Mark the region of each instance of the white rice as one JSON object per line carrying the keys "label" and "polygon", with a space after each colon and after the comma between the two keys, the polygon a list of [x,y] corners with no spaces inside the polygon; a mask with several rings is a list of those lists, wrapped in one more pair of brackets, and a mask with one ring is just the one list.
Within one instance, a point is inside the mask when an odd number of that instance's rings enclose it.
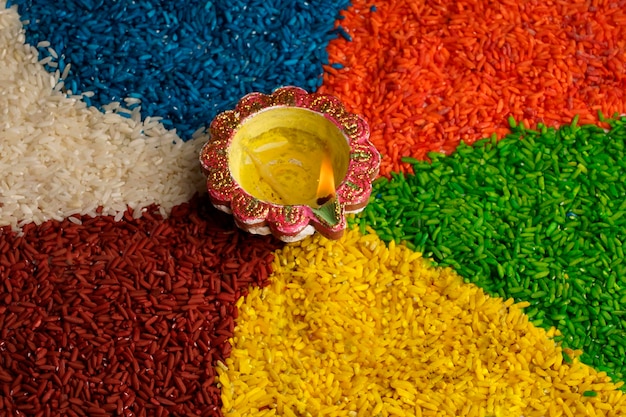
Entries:
{"label": "white rice", "polygon": [[[195,192],[203,192],[205,181],[199,168],[198,153],[206,138],[199,135],[195,139],[185,143],[172,131],[165,129],[158,117],[146,118],[142,123],[138,107],[133,112],[122,108],[119,103],[111,103],[103,113],[92,107],[88,108],[79,96],[66,97],[61,91],[61,73],[49,74],[38,60],[37,49],[25,44],[24,31],[15,6],[8,9],[0,4],[0,226],[10,225],[15,230],[28,223],[40,224],[50,219],[62,220],[75,214],[95,216],[97,207],[103,206],[102,214],[121,219],[128,204],[139,217],[142,209],[154,203],[158,204],[163,215],[167,216],[173,207],[189,200]],[[122,117],[119,113],[128,113],[130,118]]]}

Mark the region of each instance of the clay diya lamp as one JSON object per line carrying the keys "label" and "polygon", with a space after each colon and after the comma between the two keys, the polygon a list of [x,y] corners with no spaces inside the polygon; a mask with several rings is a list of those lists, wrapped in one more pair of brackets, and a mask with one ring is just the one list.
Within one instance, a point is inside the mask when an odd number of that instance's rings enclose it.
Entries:
{"label": "clay diya lamp", "polygon": [[360,211],[367,205],[372,189],[372,182],[379,173],[380,155],[369,139],[369,127],[361,117],[347,111],[336,97],[315,93],[308,93],[299,87],[282,87],[270,94],[252,93],[243,97],[234,109],[218,114],[210,124],[210,139],[203,147],[200,154],[201,167],[207,178],[207,187],[212,204],[220,210],[232,214],[238,227],[254,234],[271,234],[286,242],[293,242],[318,232],[330,239],[339,239],[346,228],[346,214]]}

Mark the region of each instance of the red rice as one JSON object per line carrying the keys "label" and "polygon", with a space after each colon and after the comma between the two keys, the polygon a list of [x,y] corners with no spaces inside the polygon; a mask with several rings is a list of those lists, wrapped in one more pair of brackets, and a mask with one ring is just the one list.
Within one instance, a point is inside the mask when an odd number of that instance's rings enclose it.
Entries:
{"label": "red rice", "polygon": [[273,252],[281,243],[270,238],[248,235],[243,240],[229,217],[218,213],[204,197],[178,207],[167,220],[162,220],[155,207],[139,220],[127,215],[124,222],[115,222],[113,217],[81,218],[81,225],[68,220],[61,222],[50,221],[38,226],[27,224],[19,237],[7,227],[0,230],[0,286],[3,290],[0,296],[0,392],[4,393],[0,414],[96,416],[101,415],[220,415],[220,395],[214,381],[214,364],[230,353],[229,339],[234,329],[235,300],[246,293],[249,284],[266,285]]}

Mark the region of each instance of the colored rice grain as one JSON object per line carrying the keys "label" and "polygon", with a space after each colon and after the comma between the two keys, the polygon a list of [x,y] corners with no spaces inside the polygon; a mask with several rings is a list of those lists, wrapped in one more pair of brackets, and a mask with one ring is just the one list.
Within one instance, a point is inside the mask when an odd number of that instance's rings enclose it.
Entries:
{"label": "colored rice grain", "polygon": [[26,225],[21,236],[6,228],[0,229],[0,416],[220,416],[220,392],[215,382],[215,362],[228,357],[236,312],[235,301],[246,294],[249,284],[264,285],[271,271],[272,251],[279,247],[279,242],[238,232],[229,217],[218,213],[205,198],[176,207],[167,220],[162,220],[154,207],[137,220],[128,212],[122,223],[109,216],[80,218],[81,226],[74,223],[78,216],[60,222],[49,221],[40,226]]}
{"label": "colored rice grain", "polygon": [[131,207],[137,216],[149,205],[158,204],[161,215],[167,215],[174,206],[188,201],[197,192],[205,188],[205,179],[200,171],[198,160],[199,149],[207,139],[203,137],[185,144],[173,131],[167,131],[157,118],[141,119],[138,107],[129,112],[121,109],[118,103],[110,103],[103,114],[93,107],[87,107],[79,96],[68,97],[58,90],[57,78],[45,71],[34,48],[24,44],[24,32],[15,9],[4,9],[0,7],[0,226],[10,225],[15,229],[32,222],[39,224],[51,219],[61,221],[76,214],[95,216],[97,212],[121,219],[127,207]]}
{"label": "colored rice grain", "polygon": [[392,181],[380,180],[375,188],[372,201],[358,221],[361,227],[372,226],[384,240],[405,241],[410,247],[423,252],[441,265],[451,266],[469,282],[475,283],[489,293],[531,303],[525,311],[536,325],[559,328],[563,335],[557,338],[567,347],[583,350],[581,361],[604,371],[618,381],[626,379],[626,266],[624,262],[626,247],[626,146],[626,118],[610,121],[611,130],[607,131],[594,125],[576,126],[576,121],[557,130],[541,126],[538,131],[525,129],[512,121],[514,132],[498,142],[495,138],[475,143],[473,147],[462,144],[452,156],[432,155],[432,163],[414,161],[415,175],[393,175]]}
{"label": "colored rice grain", "polygon": [[48,70],[62,74],[64,90],[77,94],[87,92],[91,94],[85,101],[102,109],[111,102],[126,102],[125,107],[132,109],[141,103],[141,116],[161,117],[166,128],[176,130],[183,140],[188,140],[196,130],[207,125],[217,113],[233,106],[238,98],[251,91],[269,92],[282,85],[296,85],[313,91],[322,83],[322,64],[329,63],[325,45],[338,34],[332,29],[339,11],[349,5],[348,0],[326,0],[313,3],[272,0],[186,1],[126,0],[111,1],[91,0],[57,2],[46,0],[9,0],[6,6],[17,5],[27,31],[27,43],[38,47],[41,59],[48,61]]}
{"label": "colored rice grain", "polygon": [[501,138],[507,131],[503,122],[509,115],[533,127],[539,122],[549,126],[561,125],[579,113],[581,122],[593,123],[598,109],[609,115],[626,113],[626,8],[617,2],[605,0],[591,2],[580,0],[548,3],[534,0],[491,2],[486,0],[417,2],[410,0],[394,0],[377,3],[373,12],[370,1],[354,0],[340,24],[353,37],[350,43],[340,38],[331,42],[328,49],[331,61],[343,64],[343,70],[326,66],[322,91],[336,95],[354,111],[363,114],[371,125],[373,142],[383,154],[381,174],[388,176],[392,172],[409,172],[410,166],[399,159],[406,155],[423,161],[430,151],[450,153],[463,141],[470,143],[495,133]]}
{"label": "colored rice grain", "polygon": [[474,285],[467,285],[450,269],[434,268],[417,253],[391,242],[388,247],[373,234],[363,235],[352,229],[339,241],[330,241],[318,236],[286,247],[277,252],[269,287],[253,289],[247,297],[238,301],[240,312],[232,343],[232,354],[217,370],[225,416],[526,416],[564,416],[581,415],[618,416],[626,414],[626,396],[611,383],[606,375],[578,362],[575,356],[571,364],[564,363],[562,351],[550,337],[553,333],[534,327],[520,309],[529,303],[514,304],[512,299],[491,298]]}

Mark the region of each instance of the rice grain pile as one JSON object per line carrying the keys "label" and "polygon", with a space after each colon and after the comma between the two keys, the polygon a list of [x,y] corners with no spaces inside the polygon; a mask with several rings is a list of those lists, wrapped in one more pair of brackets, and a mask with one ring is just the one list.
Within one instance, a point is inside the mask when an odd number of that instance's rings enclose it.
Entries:
{"label": "rice grain pile", "polygon": [[44,69],[36,50],[25,43],[25,35],[15,7],[0,10],[0,141],[0,226],[10,225],[14,228],[33,222],[39,224],[50,219],[62,220],[75,214],[95,215],[100,206],[100,214],[116,216],[119,220],[129,206],[139,216],[141,209],[158,202],[160,212],[165,216],[174,206],[188,201],[195,193],[204,188],[204,179],[199,169],[197,160],[199,149],[207,139],[202,136],[185,144],[175,133],[164,128],[158,117],[141,120],[138,106],[132,111],[123,109],[119,102],[107,104],[104,114],[94,107],[88,107],[79,95],[67,97],[61,90],[59,71],[51,75]]}
{"label": "rice grain pile", "polygon": [[217,370],[222,392],[223,410],[226,416],[526,416],[623,416],[626,412],[626,397],[606,375],[580,363],[576,357],[580,352],[567,352],[574,360],[565,364],[563,352],[551,338],[556,332],[535,328],[521,311],[527,304],[490,297],[477,287],[463,284],[462,279],[450,270],[433,268],[417,253],[391,242],[388,247],[373,234],[363,235],[353,229],[339,241],[330,241],[318,236],[286,247],[277,252],[270,286],[253,289],[248,297],[239,300],[239,316],[232,341],[232,354]]}
{"label": "rice grain pile", "polygon": [[74,222],[78,215],[60,222],[50,220],[40,226],[30,223],[19,234],[0,227],[0,417],[117,417],[175,416],[198,417],[220,416],[220,391],[215,382],[215,363],[228,355],[237,312],[236,301],[246,293],[249,285],[265,285],[271,270],[272,252],[282,244],[268,237],[253,236],[235,229],[232,218],[214,209],[206,196],[175,207],[167,220],[160,217],[157,207],[151,207],[137,220],[128,212],[120,222],[111,216],[79,217],[81,225]]}
{"label": "rice grain pile", "polygon": [[[568,123],[576,113],[581,123],[595,122],[598,109],[612,115],[626,110],[626,15],[619,1],[541,3],[535,0],[493,2],[388,0],[377,5],[359,0],[335,22],[338,11],[348,6],[347,0],[301,1],[276,0],[167,2],[158,0],[0,1],[0,416],[273,416],[625,416],[626,406],[623,381],[626,343],[624,241],[624,123],[602,120],[591,128]],[[231,218],[212,209],[207,197],[191,197],[205,188],[197,158],[210,119],[248,92],[292,84],[313,90],[320,85],[325,64],[322,92],[336,95],[371,124],[373,141],[384,154],[382,173],[367,209],[356,220],[360,228],[333,242],[317,236],[277,251],[271,285],[266,288],[275,241],[236,230]],[[457,153],[423,163],[431,150]],[[472,147],[467,144],[493,133],[493,137]],[[440,263],[436,269],[416,251]]]}
{"label": "rice grain pile", "polygon": [[333,26],[339,11],[349,5],[349,0],[327,0],[314,2],[283,0],[245,0],[211,1],[188,0],[184,2],[151,0],[88,0],[56,2],[47,0],[9,0],[8,5],[17,5],[26,27],[27,42],[37,46],[41,59],[48,61],[46,67],[53,72],[57,69],[63,73],[65,87],[74,93],[91,92],[85,102],[104,109],[109,103],[132,99],[124,107],[132,109],[141,101],[143,117],[161,117],[166,128],[175,129],[182,140],[189,140],[197,129],[207,125],[216,114],[233,106],[239,97],[252,91],[268,93],[282,85],[296,85],[311,91],[322,83],[323,64],[328,64],[327,43],[338,35]]}
{"label": "rice grain pile", "polygon": [[623,261],[626,250],[626,186],[622,180],[626,175],[626,117],[609,121],[609,131],[594,125],[577,126],[576,120],[558,130],[542,126],[537,130],[527,129],[511,120],[512,133],[499,141],[488,139],[469,145],[461,144],[451,156],[431,154],[432,162],[412,160],[415,174],[393,175],[391,180],[379,179],[370,203],[357,221],[363,230],[369,225],[385,240],[403,241],[411,248],[433,258],[440,265],[453,267],[461,276],[493,295],[530,302],[526,312],[535,325],[547,327],[555,326],[563,333],[559,338],[568,348],[584,350],[580,361],[607,372],[614,379],[623,381],[626,376],[626,266]]}
{"label": "rice grain pile", "polygon": [[578,113],[581,123],[595,123],[597,109],[609,115],[626,113],[626,8],[623,3],[610,0],[548,2],[535,0],[477,1],[438,1],[389,0],[372,6],[371,1],[355,0],[340,24],[351,35],[352,43],[340,38],[331,42],[328,49],[331,62],[338,62],[340,68],[327,66],[321,91],[337,95],[344,103],[365,116],[371,125],[373,142],[383,154],[381,173],[387,176],[392,172],[410,171],[411,166],[400,161],[403,155],[425,160],[429,151],[451,153],[462,139],[468,144],[496,132],[500,138],[507,132],[506,120],[509,115],[531,127],[541,122],[549,127],[567,123]]}

